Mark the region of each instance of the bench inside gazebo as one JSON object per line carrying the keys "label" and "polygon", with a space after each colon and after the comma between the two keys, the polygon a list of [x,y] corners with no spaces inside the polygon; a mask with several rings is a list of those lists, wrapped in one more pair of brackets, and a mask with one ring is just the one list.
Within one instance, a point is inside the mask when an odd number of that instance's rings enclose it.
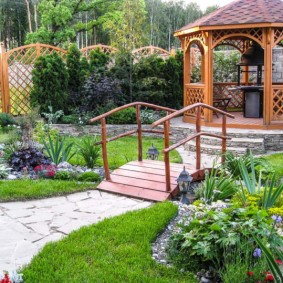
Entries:
{"label": "bench inside gazebo", "polygon": [[[183,27],[174,33],[179,38],[184,52],[184,107],[200,102],[207,104],[226,111],[233,111],[235,119],[227,121],[227,127],[263,129],[283,129],[283,82],[273,82],[273,66],[272,57],[273,49],[277,46],[282,47],[283,33],[283,2],[279,0],[262,1],[258,0],[241,0],[233,2],[198,20]],[[238,78],[237,82],[214,82],[213,75],[213,52],[217,47],[227,45],[241,52],[241,60],[237,63]],[[201,55],[201,82],[192,83],[191,79],[192,63],[192,51],[196,46],[199,50]],[[210,111],[202,111],[202,124],[208,126],[220,126],[219,122],[221,117]],[[183,120],[190,123],[195,121],[195,115],[194,111],[187,111],[184,116]],[[253,81],[251,73],[256,77]]]}

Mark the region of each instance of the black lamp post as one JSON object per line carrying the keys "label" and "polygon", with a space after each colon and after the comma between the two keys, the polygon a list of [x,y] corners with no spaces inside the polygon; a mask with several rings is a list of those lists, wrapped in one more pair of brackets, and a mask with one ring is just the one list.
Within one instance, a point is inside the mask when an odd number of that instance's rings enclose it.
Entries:
{"label": "black lamp post", "polygon": [[181,203],[185,204],[189,204],[190,202],[190,201],[186,196],[186,195],[189,191],[190,187],[190,183],[192,182],[193,178],[185,169],[185,165],[182,171],[177,179],[178,184],[180,192],[182,193],[181,202]]}
{"label": "black lamp post", "polygon": [[147,159],[156,160],[158,159],[159,153],[159,152],[156,147],[154,147],[153,143],[152,145],[148,150],[146,154],[147,158]]}

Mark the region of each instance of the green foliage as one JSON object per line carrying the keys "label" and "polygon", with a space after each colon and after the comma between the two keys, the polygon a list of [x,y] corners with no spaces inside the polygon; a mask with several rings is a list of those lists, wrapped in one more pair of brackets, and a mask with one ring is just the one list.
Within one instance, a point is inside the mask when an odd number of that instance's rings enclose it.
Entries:
{"label": "green foliage", "polygon": [[281,153],[276,153],[278,154],[273,154],[266,156],[265,156],[262,158],[268,162],[268,164],[272,164],[272,169],[273,169],[275,174],[278,179],[283,178],[283,165],[282,167],[283,159],[283,154]]}
{"label": "green foliage", "polygon": [[255,260],[252,255],[253,251],[247,250],[245,244],[238,244],[235,248],[226,250],[224,251],[223,258],[224,263],[222,267],[219,272],[220,274],[221,282],[225,283],[240,282],[264,282],[266,275],[263,271],[268,270],[267,262],[265,258],[261,257]]}
{"label": "green foliage", "polygon": [[210,173],[207,170],[205,174],[205,179],[201,185],[201,186],[198,192],[197,192],[200,196],[204,203],[209,204],[212,202],[219,200],[225,200],[231,198],[237,190],[237,186],[234,180],[223,172],[222,171],[221,173],[219,169],[213,167]]}
{"label": "green foliage", "polygon": [[114,282],[112,283],[125,282],[185,283],[197,283],[193,275],[189,273],[181,273],[177,268],[168,268],[155,262],[151,256],[151,243],[164,228],[170,220],[177,213],[177,209],[172,203],[167,202],[156,204],[149,208],[124,214],[117,217],[106,219],[97,224],[82,228],[72,233],[60,241],[50,243],[43,248],[38,255],[34,257],[29,265],[22,270],[25,282]]}
{"label": "green foliage", "polygon": [[78,177],[78,181],[87,182],[97,182],[101,180],[101,178],[98,173],[92,172],[85,172],[81,174]]}
{"label": "green foliage", "polygon": [[43,112],[42,114],[47,120],[48,125],[50,125],[56,123],[60,117],[64,115],[64,112],[61,110],[59,110],[55,112],[53,112],[53,108],[52,106],[48,106],[48,108],[49,112],[47,113]]}
{"label": "green foliage", "polygon": [[109,61],[109,55],[108,55],[103,52],[98,48],[91,50],[90,55],[90,69],[93,71],[100,68],[106,68]]}
{"label": "green foliage", "polygon": [[79,183],[74,181],[60,180],[40,179],[36,180],[23,179],[19,180],[6,180],[0,181],[0,188],[1,186],[0,195],[0,201],[4,202],[7,201],[23,201],[33,199],[39,199],[43,198],[59,196],[77,192],[84,191],[96,188],[96,184],[84,183]]}
{"label": "green foliage", "polygon": [[80,90],[90,71],[89,69],[89,65],[85,57],[83,61],[81,58],[81,53],[76,44],[71,44],[68,49],[66,63],[69,76],[68,85],[69,90],[72,91],[76,92]]}
{"label": "green foliage", "polygon": [[8,175],[11,169],[12,168],[10,168],[5,164],[1,164],[0,162],[0,179],[5,179]]}
{"label": "green foliage", "polygon": [[84,136],[79,144],[77,144],[78,150],[78,154],[82,157],[86,164],[88,168],[94,168],[97,162],[101,155],[101,145],[97,145],[96,142],[97,142],[97,138],[95,135],[94,137],[90,136]]}
{"label": "green foliage", "polygon": [[48,142],[44,139],[42,139],[42,143],[44,144],[44,149],[46,150],[47,154],[56,165],[57,165],[61,162],[67,161],[72,158],[75,154],[75,152],[72,152],[73,143],[65,144],[65,137],[62,137],[58,135],[57,136],[54,143],[53,139],[52,141],[51,135],[47,132]]}
{"label": "green foliage", "polygon": [[43,123],[42,121],[38,121],[34,129],[32,138],[37,142],[42,142],[43,138],[47,143],[49,135],[53,142],[55,142],[56,139],[59,134],[59,130],[49,127],[48,125]]}
{"label": "green foliage", "polygon": [[68,73],[65,64],[61,58],[57,53],[52,53],[54,54],[44,56],[40,56],[36,61],[32,73],[33,84],[34,84],[30,99],[32,107],[37,106],[39,107],[39,113],[48,112],[48,106],[52,106],[54,112],[61,110],[65,110],[67,106],[66,104],[68,97],[67,91],[68,85]]}
{"label": "green foliage", "polygon": [[77,180],[77,173],[72,171],[57,171],[55,175],[54,174],[54,179],[59,180]]}
{"label": "green foliage", "polygon": [[1,127],[5,127],[9,125],[15,125],[17,124],[15,120],[12,115],[11,115],[7,113],[0,113],[0,125]]}
{"label": "green foliage", "polygon": [[214,64],[213,68],[214,80],[216,82],[236,82],[237,80],[237,63],[239,62],[240,58],[240,52],[236,51],[232,51],[230,50],[228,51],[222,51],[214,52]]}
{"label": "green foliage", "polygon": [[107,118],[107,123],[112,124],[135,124],[137,123],[136,118],[136,112],[135,108],[126,108],[128,109],[124,109],[111,115]]}
{"label": "green foliage", "polygon": [[165,60],[163,60],[159,57],[155,55],[141,58],[134,66],[133,73],[133,92],[134,94],[133,99],[136,101],[142,101],[164,106],[170,107],[175,109],[180,107],[182,104],[182,91],[183,87],[182,70],[182,54],[178,52],[178,56],[169,58]]}
{"label": "green foliage", "polygon": [[[248,208],[225,208],[225,204],[221,203],[212,203],[212,206],[200,206],[191,208],[190,221],[185,220],[180,233],[173,236],[171,240],[171,245],[173,252],[171,255],[169,246],[169,255],[172,261],[178,264],[182,264],[183,267],[191,271],[190,260],[195,260],[200,264],[197,269],[205,268],[210,264],[216,269],[224,265],[224,259],[223,255],[225,251],[234,250],[240,243],[244,251],[248,251],[253,252],[257,246],[253,239],[253,235],[264,237],[269,234],[268,243],[275,252],[277,243],[282,243],[282,239],[273,227],[272,221],[266,217],[267,211]],[[174,257],[175,254],[179,254],[177,258]]]}
{"label": "green foliage", "polygon": [[225,162],[223,166],[224,170],[230,174],[235,178],[239,178],[241,175],[240,164],[244,165],[249,175],[252,171],[252,162],[255,173],[255,177],[256,175],[258,177],[260,172],[263,179],[267,178],[273,173],[273,169],[270,163],[266,159],[262,158],[253,158],[253,157],[250,151],[246,154],[242,156],[236,156],[231,152],[227,152],[225,155]]}
{"label": "green foliage", "polygon": [[145,0],[124,0],[120,6],[104,21],[103,25],[105,29],[109,32],[111,40],[111,45],[117,47],[120,49],[125,49],[130,51],[134,49],[142,46],[145,41],[144,34],[145,27],[146,23],[146,19]]}

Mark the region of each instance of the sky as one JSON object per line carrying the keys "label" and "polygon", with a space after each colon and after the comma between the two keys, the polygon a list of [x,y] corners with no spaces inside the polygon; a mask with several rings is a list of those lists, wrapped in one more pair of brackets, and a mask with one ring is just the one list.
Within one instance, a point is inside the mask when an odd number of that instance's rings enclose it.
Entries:
{"label": "sky", "polygon": [[234,1],[235,0],[185,0],[185,2],[190,3],[190,2],[194,2],[198,4],[202,11],[203,11],[209,6],[217,5],[221,7]]}

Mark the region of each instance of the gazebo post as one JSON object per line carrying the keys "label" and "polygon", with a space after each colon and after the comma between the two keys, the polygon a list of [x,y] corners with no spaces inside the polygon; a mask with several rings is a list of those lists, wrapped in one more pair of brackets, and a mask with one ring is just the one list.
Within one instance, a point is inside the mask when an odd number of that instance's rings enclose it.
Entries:
{"label": "gazebo post", "polygon": [[264,40],[263,38],[264,58],[264,109],[264,113],[263,117],[264,121],[264,125],[270,125],[271,121],[272,109],[273,104],[272,77],[272,49],[274,42],[274,32],[273,28],[263,28]]}
{"label": "gazebo post", "polygon": [[[213,106],[213,56],[212,39],[212,35],[211,31],[209,31],[206,36],[204,50],[205,80],[204,82],[205,84],[204,103]],[[204,118],[205,122],[212,122],[213,118],[213,112],[207,109],[204,109]]]}

